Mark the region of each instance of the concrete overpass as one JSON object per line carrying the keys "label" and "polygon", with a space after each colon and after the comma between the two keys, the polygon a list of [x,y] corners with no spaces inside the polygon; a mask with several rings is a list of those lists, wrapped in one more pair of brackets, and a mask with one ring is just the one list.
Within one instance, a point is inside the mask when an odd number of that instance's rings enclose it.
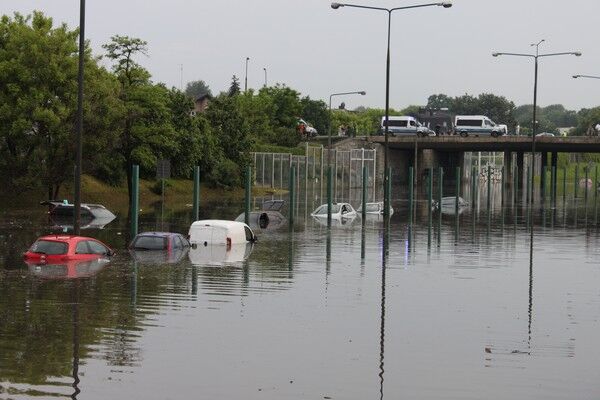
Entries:
{"label": "concrete overpass", "polygon": [[[531,153],[532,138],[527,136],[475,137],[445,136],[420,138],[414,137],[397,137],[389,136],[390,164],[393,171],[393,182],[406,182],[408,167],[415,165],[416,156],[417,172],[416,176],[419,181],[424,177],[428,168],[444,167],[448,173],[447,177],[451,180],[456,179],[454,172],[458,166],[462,168],[462,181],[467,178],[465,161],[464,152],[503,152],[508,182],[511,182],[513,170],[518,174],[518,181],[523,183],[523,175],[524,169],[523,160],[524,154]],[[556,166],[559,152],[571,153],[584,152],[589,153],[600,152],[600,137],[536,137],[536,152],[542,155],[541,167]],[[385,138],[381,136],[371,136],[367,137],[345,138],[335,137],[333,147],[341,150],[355,148],[377,148],[377,169],[381,177],[383,173],[383,159]],[[513,168],[513,160],[517,168]]]}
{"label": "concrete overpass", "polygon": [[[414,150],[415,146],[421,149],[429,149],[441,151],[496,152],[531,152],[532,137],[524,136],[504,136],[496,138],[488,137],[472,137],[448,136],[417,138],[413,137],[390,137],[389,142],[390,149],[409,150]],[[584,152],[589,153],[600,152],[600,137],[536,137],[536,151],[543,152]],[[371,136],[364,138],[365,142],[370,143],[385,144],[385,136]]]}

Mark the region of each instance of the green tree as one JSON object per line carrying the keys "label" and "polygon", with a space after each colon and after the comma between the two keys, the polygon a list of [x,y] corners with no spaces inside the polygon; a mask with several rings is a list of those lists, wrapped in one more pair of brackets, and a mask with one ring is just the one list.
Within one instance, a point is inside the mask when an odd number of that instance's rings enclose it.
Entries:
{"label": "green tree", "polygon": [[[77,95],[78,51],[77,42],[78,30],[69,30],[65,24],[54,28],[52,19],[38,12],[26,17],[16,13],[13,18],[4,15],[0,20],[0,89],[0,166],[2,183],[11,190],[24,190],[41,185],[46,186],[49,198],[56,197],[62,184],[72,177],[74,153],[72,146]],[[85,49],[85,80],[86,96],[84,100],[84,149],[90,151],[102,145],[110,129],[110,107],[113,103],[116,85],[110,74],[98,66],[96,60],[91,58],[89,48]],[[92,154],[85,168],[91,168],[96,157]]]}
{"label": "green tree", "polygon": [[321,100],[313,100],[308,96],[301,98],[300,102],[302,109],[301,114],[302,118],[311,123],[317,130],[319,134],[323,135],[327,133],[327,130],[330,123],[330,117],[327,104]]}
{"label": "green tree", "polygon": [[231,97],[227,95],[219,95],[212,100],[205,113],[206,118],[209,122],[218,142],[220,150],[222,148],[222,154],[216,154],[214,160],[214,165],[212,169],[212,180],[217,185],[225,187],[229,187],[240,186],[242,182],[241,177],[242,170],[249,162],[249,156],[248,152],[252,146],[252,142],[250,134],[250,128],[240,109],[235,97]]}
{"label": "green tree", "polygon": [[119,138],[114,150],[118,152],[123,159],[126,172],[129,198],[131,195],[132,165],[138,164],[147,171],[151,170],[158,159],[175,152],[177,148],[175,131],[172,127],[169,91],[162,85],[153,85],[150,81],[150,74],[133,59],[139,54],[147,54],[147,43],[141,39],[118,35],[112,37],[111,42],[103,46],[107,53],[107,57],[114,61],[113,71],[121,85],[119,96],[123,112],[119,126]]}
{"label": "green tree", "polygon": [[212,93],[208,85],[202,80],[195,80],[197,81],[188,82],[185,90],[185,94],[194,100],[200,97],[207,95],[212,98]]}
{"label": "green tree", "polygon": [[449,108],[449,109],[453,107],[453,99],[445,94],[435,94],[428,97],[427,107],[434,109]]}
{"label": "green tree", "polygon": [[241,91],[240,87],[239,78],[238,79],[236,75],[233,75],[231,83],[228,91],[228,95],[231,97],[237,96]]}

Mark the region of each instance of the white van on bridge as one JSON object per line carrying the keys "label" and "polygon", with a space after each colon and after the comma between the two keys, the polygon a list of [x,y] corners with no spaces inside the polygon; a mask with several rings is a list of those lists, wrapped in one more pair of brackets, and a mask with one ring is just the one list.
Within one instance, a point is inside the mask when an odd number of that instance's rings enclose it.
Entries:
{"label": "white van on bridge", "polygon": [[506,125],[497,125],[492,120],[485,116],[455,116],[455,133],[463,137],[474,136],[488,136],[497,137],[506,134]]}
{"label": "white van on bridge", "polygon": [[[418,122],[416,118],[411,116],[389,116],[388,128],[388,132],[394,136],[428,136],[436,134],[432,130]],[[383,116],[381,120],[381,131],[384,135],[386,125],[385,116]]]}

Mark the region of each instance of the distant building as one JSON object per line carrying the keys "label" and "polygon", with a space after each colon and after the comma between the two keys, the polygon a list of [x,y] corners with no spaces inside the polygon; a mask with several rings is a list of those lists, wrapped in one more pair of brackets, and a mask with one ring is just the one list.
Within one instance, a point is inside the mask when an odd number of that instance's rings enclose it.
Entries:
{"label": "distant building", "polygon": [[204,113],[206,109],[208,106],[210,99],[210,95],[206,94],[195,99],[194,104],[194,110],[192,111],[192,115],[195,115],[200,113]]}

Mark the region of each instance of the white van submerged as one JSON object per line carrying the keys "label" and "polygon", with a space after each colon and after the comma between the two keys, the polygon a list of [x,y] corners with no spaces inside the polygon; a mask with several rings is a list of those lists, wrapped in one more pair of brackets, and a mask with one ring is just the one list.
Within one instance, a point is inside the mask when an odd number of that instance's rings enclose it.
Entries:
{"label": "white van submerged", "polygon": [[[411,116],[389,116],[388,127],[389,133],[395,136],[410,136],[414,135],[419,136],[428,136],[436,134],[432,130],[418,122],[416,118]],[[381,120],[381,130],[382,134],[385,134],[386,121],[384,115]]]}
{"label": "white van submerged", "polygon": [[492,120],[485,116],[455,116],[455,133],[463,137],[472,136],[490,136],[495,137],[504,135],[506,132],[506,125],[497,125]]}
{"label": "white van submerged", "polygon": [[189,241],[192,246],[224,245],[229,246],[240,244],[252,243],[256,241],[256,237],[248,225],[242,222],[223,220],[200,220],[192,223],[189,230],[188,237]]}

